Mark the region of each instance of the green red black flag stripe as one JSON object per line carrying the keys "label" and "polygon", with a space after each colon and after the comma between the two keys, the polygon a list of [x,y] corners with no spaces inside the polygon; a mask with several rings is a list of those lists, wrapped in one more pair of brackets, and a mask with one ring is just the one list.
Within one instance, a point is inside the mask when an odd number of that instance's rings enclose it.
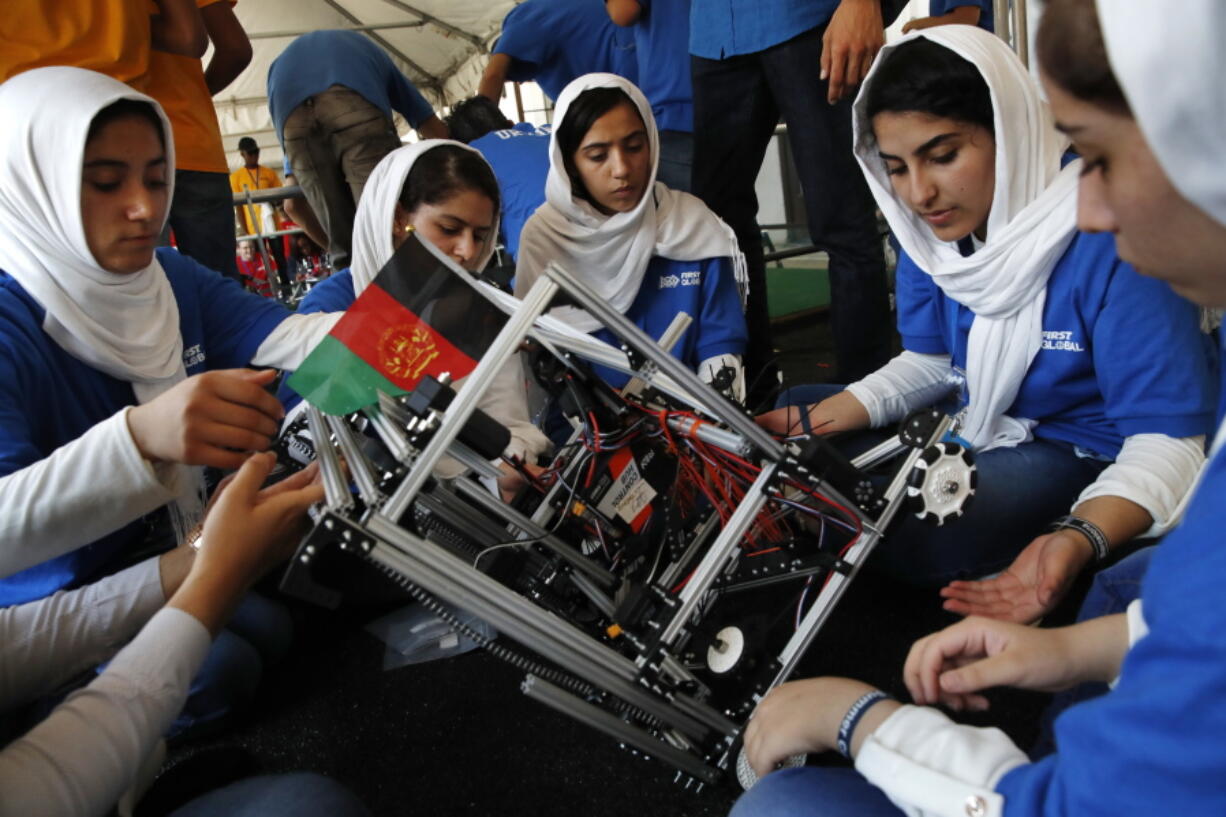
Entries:
{"label": "green red black flag stripe", "polygon": [[507,317],[478,291],[472,278],[426,246],[412,233],[331,331],[287,382],[291,388],[326,414],[344,415],[376,403],[378,390],[392,395],[410,392],[423,376],[449,373],[455,380],[470,373],[504,324]]}

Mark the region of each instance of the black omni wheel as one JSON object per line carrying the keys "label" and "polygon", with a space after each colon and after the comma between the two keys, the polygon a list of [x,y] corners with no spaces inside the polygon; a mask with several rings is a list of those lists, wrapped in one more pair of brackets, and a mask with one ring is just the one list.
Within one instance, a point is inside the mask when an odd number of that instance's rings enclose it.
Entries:
{"label": "black omni wheel", "polygon": [[907,479],[907,497],[908,509],[925,522],[939,526],[962,515],[974,495],[977,482],[977,470],[969,451],[956,443],[942,442],[926,448],[920,455]]}

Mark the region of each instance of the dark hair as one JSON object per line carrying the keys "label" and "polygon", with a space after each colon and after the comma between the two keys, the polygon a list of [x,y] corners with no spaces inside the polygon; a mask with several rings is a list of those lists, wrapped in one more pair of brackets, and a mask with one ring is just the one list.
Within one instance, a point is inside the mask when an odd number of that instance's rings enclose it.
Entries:
{"label": "dark hair", "polygon": [[448,128],[452,139],[467,144],[491,132],[512,127],[513,123],[503,114],[496,103],[485,96],[478,95],[457,103],[444,121]]}
{"label": "dark hair", "polygon": [[104,127],[114,121],[131,116],[143,118],[152,125],[164,150],[166,136],[163,122],[157,111],[151,103],[142,100],[128,99],[120,99],[99,111],[92,120],[87,133],[86,142],[92,141]]}
{"label": "dark hair", "polygon": [[875,73],[866,100],[866,111],[869,119],[883,112],[918,112],[984,127],[994,135],[994,111],[988,86],[978,68],[946,47],[926,38],[917,38],[896,47],[889,53]]}
{"label": "dark hair", "polygon": [[501,205],[498,183],[488,163],[477,152],[452,145],[444,145],[428,150],[418,158],[409,174],[398,202],[410,215],[422,204],[438,204],[463,191],[474,190],[489,197],[497,214]]}
{"label": "dark hair", "polygon": [[237,144],[237,147],[240,152],[259,152],[259,147],[255,139],[249,136],[246,136],[241,138]]}
{"label": "dark hair", "polygon": [[578,196],[591,202],[591,197],[582,180],[574,161],[574,155],[579,148],[584,138],[596,121],[620,104],[629,104],[638,116],[638,110],[629,96],[621,88],[601,87],[587,90],[578,95],[569,107],[564,119],[559,123],[555,132],[565,171],[570,179],[573,193]]}
{"label": "dark hair", "polygon": [[1119,114],[1132,115],[1131,108],[1111,68],[1093,0],[1049,0],[1044,9],[1037,37],[1037,54],[1042,71],[1054,82],[1074,97]]}

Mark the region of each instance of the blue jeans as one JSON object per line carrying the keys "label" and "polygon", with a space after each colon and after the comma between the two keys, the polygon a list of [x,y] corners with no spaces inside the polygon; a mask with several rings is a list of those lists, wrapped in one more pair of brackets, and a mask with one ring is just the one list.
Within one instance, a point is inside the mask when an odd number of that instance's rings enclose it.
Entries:
{"label": "blue jeans", "polygon": [[184,709],[172,724],[167,736],[178,740],[192,738],[224,727],[229,716],[253,699],[265,667],[278,662],[288,651],[292,641],[293,627],[287,610],[280,604],[250,592],[243,600],[225,628],[216,638],[199,672],[193,680]]}
{"label": "blue jeans", "polygon": [[293,815],[297,817],[369,817],[370,812],[348,789],[322,775],[300,772],[247,778],[208,793],[172,812],[171,817],[270,817],[274,815]]}
{"label": "blue jeans", "polygon": [[[1037,439],[1014,447],[994,449],[974,456],[978,472],[976,493],[962,516],[939,527],[922,521],[910,513],[900,512],[871,556],[868,566],[914,585],[941,586],[954,579],[977,578],[1006,568],[1027,544],[1042,533],[1048,524],[1068,511],[1084,487],[1092,482],[1109,463],[1103,460],[1079,456],[1070,443]],[[781,394],[778,405],[809,405],[842,390],[842,386],[796,386]],[[892,436],[892,430],[869,431],[838,440],[837,446],[851,457]],[[888,483],[888,476],[874,478],[882,488]]]}
{"label": "blue jeans", "polygon": [[687,192],[691,189],[693,157],[693,134],[681,131],[659,130],[660,156],[656,179],[672,189]]}
{"label": "blue jeans", "polygon": [[825,24],[761,51],[715,59],[691,56],[694,140],[693,192],[734,230],[746,260],[749,284],[746,318],[750,338],[745,355],[746,380],[751,382],[773,358],[763,248],[757,218],[756,178],[780,117],[788,124],[788,138],[804,199],[807,224],[813,243],[829,254],[830,319],[840,382],[853,382],[889,360],[894,326],[890,313],[885,262],[872,196],[852,152],[852,96],[832,105],[827,102],[827,83],[818,79],[814,68],[821,61]]}
{"label": "blue jeans", "polygon": [[236,263],[236,246],[231,188],[226,174],[178,169],[175,173],[175,189],[167,226],[173,230],[179,252],[191,257],[202,265],[241,282]]}
{"label": "blue jeans", "polygon": [[868,782],[851,767],[808,767],[782,769],[768,774],[736,801],[729,817],[898,817],[902,812],[877,788]]}

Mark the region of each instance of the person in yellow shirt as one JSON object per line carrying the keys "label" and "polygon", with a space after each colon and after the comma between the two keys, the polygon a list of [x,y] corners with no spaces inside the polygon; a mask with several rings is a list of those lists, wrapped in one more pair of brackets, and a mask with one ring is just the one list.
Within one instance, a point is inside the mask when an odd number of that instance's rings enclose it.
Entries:
{"label": "person in yellow shirt", "polygon": [[171,230],[179,250],[207,267],[237,280],[235,236],[231,220],[232,196],[227,177],[229,172],[219,124],[211,97],[226,88],[249,64],[252,54],[251,43],[233,11],[234,0],[195,0],[214,50],[206,68],[195,58],[154,51],[151,56],[146,92],[161,104],[173,127],[175,155],[175,194],[162,244],[168,244]]}
{"label": "person in yellow shirt", "polygon": [[[282,186],[281,179],[275,171],[259,164],[260,147],[252,137],[243,137],[237,145],[244,164],[229,175],[232,193],[276,188]],[[275,230],[278,219],[274,213],[280,206],[279,202],[270,202],[265,204],[241,205],[235,207],[237,229],[243,235],[255,234],[258,226],[265,233]],[[265,244],[276,262],[277,269],[285,269],[283,254],[280,240],[268,240]]]}

